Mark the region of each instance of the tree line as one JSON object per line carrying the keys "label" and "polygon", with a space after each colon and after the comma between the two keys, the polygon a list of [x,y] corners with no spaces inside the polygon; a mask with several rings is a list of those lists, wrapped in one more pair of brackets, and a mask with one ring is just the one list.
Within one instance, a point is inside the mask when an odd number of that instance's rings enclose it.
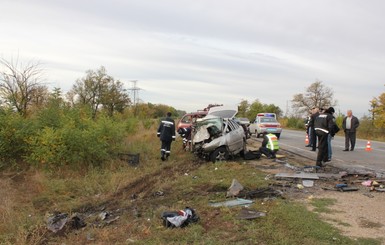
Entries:
{"label": "tree line", "polygon": [[[133,104],[128,91],[119,80],[114,79],[103,66],[95,70],[88,70],[83,77],[76,80],[70,91],[63,95],[60,88],[54,88],[51,92],[42,81],[43,73],[42,65],[38,62],[31,61],[24,65],[17,60],[10,60],[0,59],[0,167],[8,166],[21,161],[31,164],[47,166],[60,164],[87,165],[101,164],[121,151],[125,137],[140,127],[148,129],[169,111],[176,117],[181,117],[185,112],[168,105],[145,103],[139,103]],[[304,93],[294,95],[292,101],[292,113],[284,115],[282,109],[273,104],[264,104],[257,99],[252,102],[241,100],[238,107],[238,117],[248,117],[252,122],[258,112],[273,112],[277,114],[284,127],[304,129],[304,119],[311,107],[316,106],[325,108],[336,105],[337,101],[333,97],[333,91],[320,81],[316,81],[309,86]],[[370,101],[370,117],[361,118],[360,134],[367,138],[383,138],[385,134],[385,92],[379,96]],[[338,125],[342,122],[342,115],[336,115]]]}

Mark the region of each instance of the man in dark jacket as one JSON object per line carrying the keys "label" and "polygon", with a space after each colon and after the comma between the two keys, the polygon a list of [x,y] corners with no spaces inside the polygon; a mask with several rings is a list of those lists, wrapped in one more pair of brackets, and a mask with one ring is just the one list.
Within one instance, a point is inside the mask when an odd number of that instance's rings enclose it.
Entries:
{"label": "man in dark jacket", "polygon": [[317,117],[316,118],[314,122],[314,126],[318,140],[318,152],[317,156],[316,165],[321,167],[324,163],[328,161],[328,136],[330,132],[333,132],[334,126],[333,116],[331,114],[323,112]]}
{"label": "man in dark jacket", "polygon": [[320,115],[319,112],[319,108],[317,107],[313,107],[312,109],[312,113],[309,124],[309,127],[311,127],[310,134],[311,132],[310,139],[311,151],[316,151],[317,145],[317,138],[314,125],[315,121],[316,118]]}
{"label": "man in dark jacket", "polygon": [[348,110],[347,112],[347,116],[343,119],[342,127],[345,133],[345,147],[344,151],[349,151],[349,142],[350,144],[350,151],[353,151],[355,146],[356,140],[356,130],[359,126],[359,122],[358,118],[352,115],[352,110]]}
{"label": "man in dark jacket", "polygon": [[170,156],[171,144],[175,139],[175,123],[173,119],[171,118],[171,114],[169,111],[166,118],[162,119],[162,120],[158,128],[157,135],[160,139],[162,143],[161,144],[161,157],[162,161],[165,161]]}

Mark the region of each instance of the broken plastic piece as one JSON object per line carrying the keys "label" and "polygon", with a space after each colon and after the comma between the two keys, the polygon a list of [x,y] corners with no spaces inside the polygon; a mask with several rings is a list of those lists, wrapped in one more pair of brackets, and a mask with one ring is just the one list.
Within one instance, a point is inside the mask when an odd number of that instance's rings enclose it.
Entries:
{"label": "broken plastic piece", "polygon": [[210,203],[209,205],[213,207],[222,207],[220,206],[228,207],[240,205],[244,205],[253,203],[253,201],[251,200],[244,199],[240,198],[236,198],[238,199],[223,202],[215,203]]}
{"label": "broken plastic piece", "polygon": [[239,214],[238,217],[240,219],[244,219],[248,220],[255,219],[259,217],[263,217],[266,216],[266,213],[257,211],[255,210],[246,209],[242,209]]}
{"label": "broken plastic piece", "polygon": [[244,188],[235,178],[234,180],[233,178],[232,183],[227,192],[227,193],[226,197],[233,197],[238,196],[238,195]]}

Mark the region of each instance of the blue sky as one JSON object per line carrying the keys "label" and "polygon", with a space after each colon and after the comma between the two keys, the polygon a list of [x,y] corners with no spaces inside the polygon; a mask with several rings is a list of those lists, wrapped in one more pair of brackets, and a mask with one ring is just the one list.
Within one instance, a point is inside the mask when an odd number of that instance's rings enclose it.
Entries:
{"label": "blue sky", "polygon": [[138,0],[81,1],[1,0],[0,31],[0,57],[7,59],[18,57],[22,61],[39,60],[45,70],[45,82],[51,87],[59,87],[66,93],[77,80],[85,75],[86,70],[95,70],[102,66],[106,68],[108,74],[125,83],[127,88],[131,88],[133,79],[137,81],[140,99],[144,102],[167,104],[181,110],[194,111],[202,108],[211,103],[217,103],[233,106],[245,99],[251,102],[257,99],[262,103],[278,105],[285,113],[291,106],[291,100],[294,94],[303,93],[308,86],[317,80],[323,81],[324,85],[331,88],[337,101],[336,111],[344,113],[351,108],[354,114],[361,116],[368,113],[369,101],[385,91],[385,19],[383,15],[385,1],[379,0],[318,0],[240,0],[236,1],[220,0],[160,0],[156,1]]}

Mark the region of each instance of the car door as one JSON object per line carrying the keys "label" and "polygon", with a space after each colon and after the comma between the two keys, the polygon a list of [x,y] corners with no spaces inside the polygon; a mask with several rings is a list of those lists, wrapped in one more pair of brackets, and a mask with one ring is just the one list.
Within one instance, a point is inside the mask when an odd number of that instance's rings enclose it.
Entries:
{"label": "car door", "polygon": [[225,131],[225,136],[227,145],[231,153],[238,152],[243,149],[244,139],[244,132],[240,125],[239,125],[231,120],[227,120],[227,123]]}

